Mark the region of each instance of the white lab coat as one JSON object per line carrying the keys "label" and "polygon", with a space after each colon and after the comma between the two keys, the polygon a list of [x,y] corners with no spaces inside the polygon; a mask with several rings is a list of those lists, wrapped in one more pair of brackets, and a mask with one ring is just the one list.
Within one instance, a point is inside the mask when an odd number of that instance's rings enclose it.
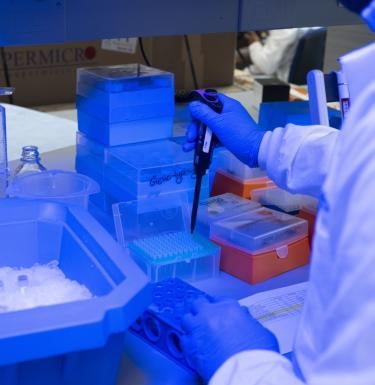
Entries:
{"label": "white lab coat", "polygon": [[[284,357],[271,351],[257,350],[242,352],[228,359],[218,370],[210,381],[210,385],[295,385],[299,384],[320,385],[375,385],[375,140],[375,79],[353,105],[348,119],[341,132],[319,126],[307,128],[290,125],[267,134],[262,142],[259,157],[260,164],[280,186],[291,191],[320,195],[320,205],[314,239],[309,288],[302,317],[296,338],[295,349],[296,362],[294,366]],[[374,65],[375,59],[368,65]]]}
{"label": "white lab coat", "polygon": [[295,28],[291,29],[271,30],[269,35],[265,41],[264,45],[259,42],[255,42],[249,45],[249,54],[253,63],[250,67],[250,72],[254,75],[264,74],[270,76],[275,76],[284,81],[288,82],[290,70],[299,40],[303,34],[308,30]]}

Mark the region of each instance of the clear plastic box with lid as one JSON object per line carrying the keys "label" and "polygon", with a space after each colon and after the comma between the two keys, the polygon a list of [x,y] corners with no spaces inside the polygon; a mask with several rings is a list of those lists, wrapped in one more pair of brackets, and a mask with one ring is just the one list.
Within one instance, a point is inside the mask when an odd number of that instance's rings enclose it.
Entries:
{"label": "clear plastic box with lid", "polygon": [[[113,180],[122,185],[132,195],[138,198],[157,195],[161,193],[168,193],[176,191],[182,191],[194,189],[195,184],[195,178],[193,166],[193,154],[184,152],[179,144],[169,140],[159,141],[147,142],[129,146],[124,146],[115,148],[108,151],[107,157],[106,178]],[[203,179],[202,187],[208,186],[208,176]]]}
{"label": "clear plastic box with lid", "polygon": [[283,211],[287,213],[295,213],[299,211],[301,204],[302,199],[302,195],[298,194],[292,194],[278,187],[274,186],[260,189],[253,190],[251,193],[251,199],[259,203],[264,206],[274,209]]}
{"label": "clear plastic box with lid", "polygon": [[246,180],[259,178],[263,178],[267,176],[265,172],[259,168],[251,168],[242,162],[233,155],[230,151],[226,150],[227,151],[221,151],[218,155],[218,166],[225,171],[243,180]]}
{"label": "clear plastic box with lid", "polygon": [[117,238],[122,247],[128,247],[133,258],[153,282],[176,277],[191,281],[215,276],[219,272],[220,252],[219,247],[204,237],[196,233],[192,234],[188,231],[189,215],[189,207],[186,194],[168,194],[168,196],[162,196],[152,199],[124,202],[113,205],[113,209]]}
{"label": "clear plastic box with lid", "polygon": [[157,88],[166,88],[173,87],[173,74],[165,71],[139,64],[133,62],[133,64],[106,66],[78,68],[77,73],[77,95],[89,96],[93,89],[101,90],[112,93],[131,91],[137,91],[141,89],[147,90]]}
{"label": "clear plastic box with lid", "polygon": [[208,198],[199,205],[197,219],[197,231],[207,236],[209,236],[211,224],[226,218],[231,217],[244,212],[254,210],[260,208],[260,204],[243,198],[231,193],[226,193],[224,194]]}
{"label": "clear plastic box with lid", "polygon": [[243,250],[253,255],[264,253],[290,244],[303,238],[307,237],[308,229],[308,225],[306,221],[291,215],[265,208],[261,208],[256,210],[246,212],[238,215],[212,224],[210,235],[210,239],[223,241]]}

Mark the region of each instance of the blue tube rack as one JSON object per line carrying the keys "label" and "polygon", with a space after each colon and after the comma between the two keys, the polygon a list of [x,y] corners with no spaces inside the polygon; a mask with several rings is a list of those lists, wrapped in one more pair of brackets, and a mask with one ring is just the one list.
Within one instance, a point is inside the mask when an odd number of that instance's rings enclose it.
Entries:
{"label": "blue tube rack", "polygon": [[144,341],[175,362],[186,369],[193,370],[188,358],[184,356],[180,342],[184,332],[181,326],[181,321],[184,314],[188,313],[192,302],[198,298],[205,297],[211,301],[210,296],[185,282],[179,279],[172,279],[153,284],[153,300],[152,304],[138,320],[131,326],[130,331],[139,337]]}

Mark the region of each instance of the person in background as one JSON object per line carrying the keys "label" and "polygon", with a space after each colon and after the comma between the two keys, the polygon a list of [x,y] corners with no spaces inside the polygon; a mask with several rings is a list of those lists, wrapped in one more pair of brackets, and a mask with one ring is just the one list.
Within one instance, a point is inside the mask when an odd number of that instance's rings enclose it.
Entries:
{"label": "person in background", "polygon": [[[212,385],[375,385],[375,379],[375,211],[375,77],[374,73],[375,55],[375,42],[368,49],[373,53],[362,66],[368,70],[357,74],[368,79],[361,96],[355,100],[341,130],[323,126],[298,126],[291,124],[268,132],[261,131],[240,103],[222,95],[223,110],[220,115],[198,101],[190,104],[193,120],[187,131],[186,151],[194,149],[198,120],[210,127],[222,144],[250,167],[262,167],[279,186],[291,192],[308,194],[319,198],[319,207],[313,244],[308,291],[300,323],[295,337],[294,358],[293,363],[280,354],[276,338],[234,300],[212,302],[201,300],[194,303],[190,312],[183,317],[182,324],[186,334],[181,341],[184,353],[200,375]],[[375,0],[341,0],[342,4],[360,15],[375,33]]]}
{"label": "person in background", "polygon": [[292,29],[287,29],[271,30],[267,33],[262,34],[254,32],[245,33],[242,38],[246,46],[238,49],[236,58],[237,68],[243,69],[245,67],[249,67],[250,72],[253,76],[266,75],[272,77],[276,77],[280,80],[288,82],[290,70],[298,43],[301,38],[308,29],[304,28],[294,28]]}

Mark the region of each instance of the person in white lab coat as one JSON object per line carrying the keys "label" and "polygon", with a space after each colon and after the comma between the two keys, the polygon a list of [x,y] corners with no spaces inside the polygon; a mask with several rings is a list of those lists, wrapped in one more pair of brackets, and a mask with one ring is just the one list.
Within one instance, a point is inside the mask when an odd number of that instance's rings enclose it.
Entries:
{"label": "person in white lab coat", "polygon": [[[239,158],[254,167],[259,164],[279,186],[293,192],[309,194],[321,198],[314,238],[309,287],[302,318],[296,337],[293,363],[278,353],[276,338],[233,301],[210,303],[202,300],[193,305],[192,312],[184,317],[183,325],[187,334],[183,341],[184,352],[204,379],[212,385],[274,385],[278,384],[341,385],[375,385],[375,202],[375,72],[374,81],[370,82],[360,98],[355,101],[341,131],[322,126],[302,127],[291,125],[263,134],[239,104],[223,95],[224,109],[220,116],[196,101],[191,106],[192,117],[210,126],[221,141]],[[341,0],[348,8],[360,14],[375,33],[375,0]],[[191,124],[184,149],[191,150],[195,139],[196,124]],[[375,57],[368,62],[369,70],[374,72]]]}
{"label": "person in white lab coat", "polygon": [[274,76],[283,81],[288,82],[289,74],[298,43],[300,39],[308,29],[302,28],[294,28],[290,29],[286,29],[270,30],[268,35],[263,42],[255,32],[244,34],[249,46],[240,49],[240,57],[248,63],[249,67],[250,73],[255,76],[261,75]]}

